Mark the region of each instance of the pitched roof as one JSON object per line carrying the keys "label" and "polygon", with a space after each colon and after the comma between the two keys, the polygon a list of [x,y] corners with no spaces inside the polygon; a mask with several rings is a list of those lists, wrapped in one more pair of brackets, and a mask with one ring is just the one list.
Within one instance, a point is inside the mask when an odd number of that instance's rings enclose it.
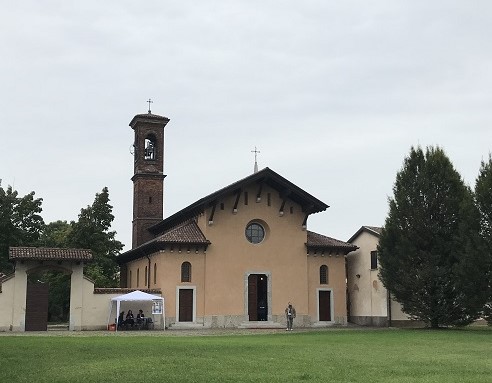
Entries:
{"label": "pitched roof", "polygon": [[367,232],[378,237],[380,237],[380,236],[382,232],[382,227],[370,226],[362,226],[355,234],[350,237],[350,238],[347,242],[351,243],[356,238],[363,232]]}
{"label": "pitched roof", "polygon": [[306,246],[310,249],[343,250],[347,253],[356,250],[358,247],[349,243],[319,234],[311,231],[307,231],[307,241]]}
{"label": "pitched roof", "polygon": [[201,230],[194,219],[191,219],[167,231],[155,239],[158,242],[162,242],[172,244],[184,243],[189,244],[209,244],[210,242],[205,237]]}
{"label": "pitched roof", "polygon": [[148,229],[155,235],[163,232],[205,211],[205,209],[215,204],[220,199],[226,196],[240,192],[246,185],[253,183],[264,183],[277,190],[287,198],[301,205],[305,211],[310,214],[320,212],[326,210],[329,206],[305,191],[267,167],[260,171],[240,180],[204,197]]}
{"label": "pitched roof", "polygon": [[135,115],[129,124],[133,129],[134,124],[135,126],[136,120],[140,120],[141,121],[146,120],[146,122],[150,122],[154,123],[159,122],[167,123],[169,120],[169,118],[162,116],[150,113],[145,113],[147,114],[141,114]]}
{"label": "pitched roof", "polygon": [[206,238],[194,219],[191,219],[171,228],[160,235],[134,249],[128,251],[118,256],[117,261],[120,265],[131,260],[137,259],[156,251],[164,249],[169,245],[183,245],[198,246],[207,248],[210,243]]}
{"label": "pitched roof", "polygon": [[85,249],[54,248],[33,247],[9,247],[9,259],[12,260],[56,260],[54,261],[63,260],[88,261],[92,260],[92,254],[91,250]]}

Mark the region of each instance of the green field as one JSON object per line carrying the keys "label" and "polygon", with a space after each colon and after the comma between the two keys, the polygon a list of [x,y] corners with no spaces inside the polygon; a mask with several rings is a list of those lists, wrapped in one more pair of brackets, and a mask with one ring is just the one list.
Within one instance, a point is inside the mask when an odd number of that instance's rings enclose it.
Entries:
{"label": "green field", "polygon": [[492,329],[484,328],[453,330],[336,330],[266,333],[259,330],[246,335],[228,334],[201,336],[173,336],[168,333],[154,333],[145,335],[106,332],[66,336],[6,335],[0,336],[0,382],[233,382],[474,382],[492,382]]}

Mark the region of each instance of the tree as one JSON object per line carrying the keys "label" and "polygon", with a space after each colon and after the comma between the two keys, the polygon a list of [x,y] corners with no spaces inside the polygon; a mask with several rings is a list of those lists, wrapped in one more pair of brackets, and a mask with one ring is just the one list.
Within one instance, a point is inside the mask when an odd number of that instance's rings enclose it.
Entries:
{"label": "tree", "polygon": [[486,256],[488,260],[487,274],[486,279],[488,281],[487,292],[488,298],[484,310],[484,315],[490,325],[492,322],[492,156],[489,154],[488,162],[482,161],[480,170],[475,185],[475,195],[477,206],[480,212],[481,228],[481,232],[480,233],[483,240],[484,250],[484,256]]}
{"label": "tree", "polygon": [[72,228],[70,224],[66,221],[58,220],[45,225],[42,230],[39,241],[39,246],[45,247],[64,248],[69,247],[68,241],[68,237]]}
{"label": "tree", "polygon": [[82,208],[77,222],[71,222],[71,229],[67,241],[70,247],[91,249],[93,254],[93,262],[86,266],[85,271],[86,275],[93,279],[97,287],[116,287],[118,284],[118,274],[119,268],[116,262],[116,256],[123,249],[123,244],[115,239],[116,232],[110,230],[112,221],[115,219],[112,213],[112,207],[109,203],[109,195],[108,188],[104,187],[101,193],[96,194],[93,204],[84,209]]}
{"label": "tree", "polygon": [[18,197],[18,192],[14,190],[9,185],[5,191],[0,185],[0,271],[6,273],[12,271],[13,267],[8,260],[8,252],[10,246],[36,246],[40,236],[41,231],[44,225],[44,221],[39,214],[42,210],[42,198],[34,198],[35,194],[34,191],[22,197]]}
{"label": "tree", "polygon": [[423,149],[411,147],[409,156],[405,158],[403,168],[398,172],[393,189],[394,197],[389,199],[389,210],[379,243],[380,277],[384,285],[392,295],[402,306],[403,311],[415,319],[423,321],[434,328],[449,325],[464,325],[470,323],[480,315],[485,299],[483,291],[485,281],[483,269],[486,261],[480,250],[480,229],[479,214],[474,203],[472,191],[465,184],[442,149],[429,147],[424,154]]}

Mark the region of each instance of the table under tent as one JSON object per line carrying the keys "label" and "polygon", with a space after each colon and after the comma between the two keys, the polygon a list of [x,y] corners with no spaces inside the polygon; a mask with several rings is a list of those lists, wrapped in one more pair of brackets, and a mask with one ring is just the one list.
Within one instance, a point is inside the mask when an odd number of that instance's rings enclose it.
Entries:
{"label": "table under tent", "polygon": [[126,294],[112,298],[110,301],[108,321],[108,327],[114,323],[116,332],[118,328],[117,321],[120,312],[124,312],[124,318],[129,310],[132,310],[136,321],[138,310],[143,310],[145,317],[152,319],[153,327],[155,329],[165,329],[165,321],[164,298],[156,295],[146,293],[138,290]]}

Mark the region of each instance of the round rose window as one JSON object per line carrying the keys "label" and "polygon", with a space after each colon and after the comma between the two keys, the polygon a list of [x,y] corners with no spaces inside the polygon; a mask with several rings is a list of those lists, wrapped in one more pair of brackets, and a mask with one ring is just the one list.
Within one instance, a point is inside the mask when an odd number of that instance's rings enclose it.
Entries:
{"label": "round rose window", "polygon": [[251,223],[246,227],[245,234],[248,241],[254,244],[257,244],[263,241],[265,234],[265,232],[264,227],[257,223]]}

